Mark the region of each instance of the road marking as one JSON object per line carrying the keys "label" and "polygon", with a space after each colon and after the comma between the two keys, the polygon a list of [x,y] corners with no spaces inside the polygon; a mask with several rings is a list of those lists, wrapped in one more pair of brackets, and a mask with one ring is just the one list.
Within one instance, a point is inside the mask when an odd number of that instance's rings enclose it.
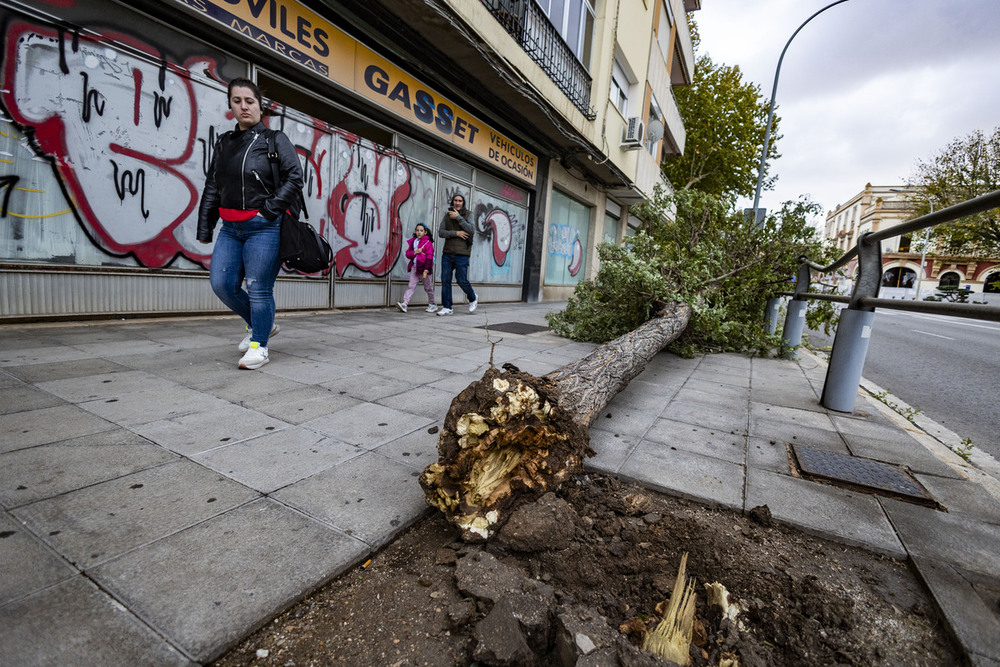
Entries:
{"label": "road marking", "polygon": [[977,324],[964,319],[951,316],[929,314],[907,313],[900,313],[915,318],[929,320],[941,323],[947,323],[962,326],[992,330],[1000,330],[1000,326],[987,324]]}
{"label": "road marking", "polygon": [[949,340],[955,340],[954,338],[946,336],[933,333],[920,330],[910,330],[916,333],[932,336]]}

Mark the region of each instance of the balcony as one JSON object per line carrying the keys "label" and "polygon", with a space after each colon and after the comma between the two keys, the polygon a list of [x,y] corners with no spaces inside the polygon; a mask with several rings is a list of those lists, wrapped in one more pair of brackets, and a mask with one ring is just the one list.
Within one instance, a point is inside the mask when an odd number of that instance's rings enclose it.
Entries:
{"label": "balcony", "polygon": [[591,78],[589,74],[545,15],[532,0],[481,0],[482,3],[521,47],[540,67],[588,120],[596,119],[596,112],[591,105]]}

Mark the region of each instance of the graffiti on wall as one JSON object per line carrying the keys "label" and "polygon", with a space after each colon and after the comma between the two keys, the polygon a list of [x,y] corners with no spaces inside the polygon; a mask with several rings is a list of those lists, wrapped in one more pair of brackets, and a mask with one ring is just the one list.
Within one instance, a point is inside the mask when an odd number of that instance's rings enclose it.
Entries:
{"label": "graffiti on wall", "polygon": [[[4,246],[2,259],[47,259],[60,262],[94,263],[94,250],[115,257],[130,257],[142,267],[161,268],[176,265],[178,257],[207,268],[212,248],[196,240],[198,205],[216,140],[234,125],[214,60],[196,56],[179,63],[170,62],[155,46],[129,34],[107,32],[97,35],[14,18],[5,25],[0,103],[7,117],[0,120],[0,131],[10,159],[0,159],[0,215],[43,226],[50,217],[72,214],[85,233],[87,248],[69,236],[47,256],[21,254],[19,244]],[[399,259],[403,241],[400,207],[429,184],[411,183],[416,171],[401,154],[280,105],[273,105],[263,122],[289,136],[303,164],[306,203],[313,225],[329,239],[336,253],[336,276],[387,276]],[[491,268],[509,267],[512,248],[522,262],[525,231],[516,213],[489,202],[477,208],[476,228]],[[190,75],[205,72],[205,80]]]}
{"label": "graffiti on wall", "polygon": [[548,251],[550,256],[568,258],[567,270],[570,276],[576,276],[582,267],[583,257],[583,248],[578,230],[572,226],[552,223],[549,228]]}

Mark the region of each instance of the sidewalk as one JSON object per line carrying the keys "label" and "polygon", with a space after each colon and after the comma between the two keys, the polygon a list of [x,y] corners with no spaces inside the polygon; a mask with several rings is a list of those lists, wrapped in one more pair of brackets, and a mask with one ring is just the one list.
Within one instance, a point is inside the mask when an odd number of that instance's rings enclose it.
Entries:
{"label": "sidewalk", "polygon": [[[407,315],[392,309],[278,315],[281,331],[269,344],[272,362],[259,371],[239,371],[236,346],[244,331],[235,317],[218,317],[0,326],[0,655],[5,665],[178,665],[209,662],[303,596],[363,560],[428,511],[416,478],[437,456],[435,434],[453,397],[486,369],[491,348],[482,325],[545,324],[545,313],[564,304],[484,304],[472,315],[460,304],[452,317],[434,317],[415,305]],[[766,504],[776,520],[816,535],[912,562],[974,665],[1000,665],[1000,484],[882,405],[862,396],[853,415],[829,412],[818,405],[826,367],[806,352],[798,362],[717,354],[687,361],[663,352],[612,403],[590,430],[596,455],[587,465],[671,494],[743,510]],[[807,479],[791,464],[810,452],[851,455],[850,462],[878,461],[904,465],[942,509]],[[586,355],[595,345],[570,342],[545,331],[520,334],[493,330],[495,365],[509,362],[539,376]]]}

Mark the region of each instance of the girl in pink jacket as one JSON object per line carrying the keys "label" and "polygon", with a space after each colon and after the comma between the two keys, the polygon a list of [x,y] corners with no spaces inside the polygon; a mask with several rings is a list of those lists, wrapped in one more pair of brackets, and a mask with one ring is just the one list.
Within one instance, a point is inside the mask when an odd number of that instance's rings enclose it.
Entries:
{"label": "girl in pink jacket", "polygon": [[428,297],[429,304],[425,311],[432,313],[437,311],[439,307],[435,304],[433,262],[434,253],[433,244],[426,225],[418,222],[415,227],[413,236],[408,240],[408,246],[404,256],[410,260],[408,267],[410,275],[409,283],[401,302],[397,302],[398,309],[405,313],[408,309],[408,304],[415,290],[417,283],[421,282]]}

